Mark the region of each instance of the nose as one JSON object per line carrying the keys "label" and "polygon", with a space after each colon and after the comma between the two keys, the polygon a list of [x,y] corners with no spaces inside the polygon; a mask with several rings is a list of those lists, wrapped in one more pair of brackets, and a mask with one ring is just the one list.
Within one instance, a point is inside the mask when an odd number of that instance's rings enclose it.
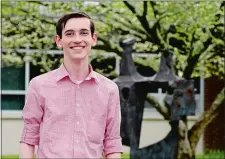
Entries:
{"label": "nose", "polygon": [[80,36],[79,35],[75,35],[77,36],[74,36],[73,41],[76,43],[80,43],[82,40]]}

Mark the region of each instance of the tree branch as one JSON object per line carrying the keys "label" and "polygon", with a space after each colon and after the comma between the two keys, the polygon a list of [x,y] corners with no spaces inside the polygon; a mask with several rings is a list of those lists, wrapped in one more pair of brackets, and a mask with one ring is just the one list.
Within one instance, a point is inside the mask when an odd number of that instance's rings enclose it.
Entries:
{"label": "tree branch", "polygon": [[215,47],[215,44],[212,44],[207,47],[204,47],[203,50],[202,50],[197,54],[193,56],[189,55],[187,61],[187,66],[184,71],[183,77],[186,79],[190,79],[191,77],[191,75],[198,61],[204,60],[201,58],[204,58],[207,53]]}
{"label": "tree branch", "polygon": [[144,1],[143,4],[143,8],[144,8],[142,17],[146,17],[147,13],[147,7],[148,9],[147,1]]}
{"label": "tree branch", "polygon": [[191,35],[192,39],[191,37],[190,46],[191,47],[189,53],[190,53],[189,56],[192,56],[192,54],[194,47],[193,46],[194,42],[198,41],[197,40],[194,35],[195,35],[196,31],[197,30],[194,30]]}
{"label": "tree branch", "polygon": [[[121,24],[122,27],[116,28],[117,32],[119,30],[123,32],[127,31],[128,32],[131,34],[132,34],[141,39],[148,40],[148,36],[146,36],[146,35],[144,31],[134,25],[129,25],[133,23],[131,21],[130,24],[126,23],[123,19],[122,21],[120,17],[116,18],[113,17],[112,19],[116,21],[117,23]],[[146,39],[145,36],[147,37]],[[114,27],[116,27],[115,25]]]}
{"label": "tree branch", "polygon": [[123,1],[126,6],[132,11],[132,13],[136,15],[136,13],[135,8],[126,1]]}
{"label": "tree branch", "polygon": [[156,3],[153,1],[149,1],[149,2],[151,5],[153,10],[154,16],[155,18],[156,16],[158,13],[158,12],[155,8]]}
{"label": "tree branch", "polygon": [[[204,61],[208,59],[206,59],[207,56],[205,55],[209,54],[207,53],[214,49],[216,45],[214,44],[210,44],[212,45],[209,45],[207,49],[202,53],[201,54],[199,58],[199,61],[203,61],[204,59]],[[209,58],[215,54],[212,54],[212,55],[207,58]]]}
{"label": "tree branch", "polygon": [[136,14],[136,16],[138,19],[143,28],[146,30],[146,34],[151,38],[151,41],[154,41],[154,37],[153,39],[151,35],[152,33],[150,29],[149,24],[146,18],[146,15],[145,17],[143,12],[143,16],[138,15],[135,10],[135,8],[126,1],[124,1],[125,5],[129,8],[127,9],[130,9],[135,16]]}
{"label": "tree branch", "polygon": [[49,4],[44,2],[44,3],[40,1],[31,1],[28,3],[35,3],[39,5],[46,6],[50,5]]}
{"label": "tree branch", "polygon": [[[157,31],[160,27],[160,23],[159,23],[161,19],[162,19],[167,16],[160,16],[162,17],[158,18],[154,25],[153,25],[151,29],[149,29],[149,31],[153,40],[154,40],[155,44],[156,44],[163,48],[163,43],[161,41],[159,35],[158,37],[159,33],[157,33]],[[158,17],[156,16],[158,13],[156,9],[155,8],[156,3],[152,1],[149,1],[150,5],[151,4],[155,19],[156,18]]]}
{"label": "tree branch", "polygon": [[218,115],[220,106],[223,106],[222,103],[224,100],[224,88],[223,88],[220,93],[219,93],[214,101],[210,107],[210,109],[208,110],[202,115],[201,116],[188,132],[188,136],[189,140],[191,143],[192,150],[195,149],[201,135],[203,131],[212,120]]}
{"label": "tree branch", "polygon": [[155,98],[150,95],[150,93],[148,93],[146,99],[154,108],[156,108],[157,111],[163,116],[165,120],[170,120],[170,115],[167,107],[161,106],[159,102],[158,104],[158,102]]}
{"label": "tree branch", "polygon": [[106,40],[108,38],[103,38],[99,36],[98,39],[98,40],[103,42],[105,44],[103,45],[97,45],[92,49],[103,50],[107,52],[113,52],[120,56],[121,56],[121,50],[118,49],[118,47],[112,48],[112,45],[108,42],[110,41]]}
{"label": "tree branch", "polygon": [[[126,24],[124,21],[124,20],[122,20],[120,16],[117,16],[112,19],[115,19],[118,23],[119,21],[122,25]],[[132,27],[133,27],[133,29],[137,30],[137,31],[142,33],[145,34],[147,33],[145,32],[139,28],[135,27],[132,26],[134,25],[131,26],[130,24],[129,27]],[[132,24],[132,21],[130,20],[131,19],[125,16],[122,17],[126,20],[125,21],[126,21],[130,23],[131,24]],[[129,5],[131,7],[134,12],[135,15],[136,13],[136,12],[133,6],[132,6],[127,2],[126,1],[127,5]],[[105,8],[106,8],[108,7],[104,4],[100,3],[101,6]],[[121,15],[121,13],[117,11],[113,12],[119,15]],[[144,15],[147,15],[147,11],[146,14]],[[129,25],[125,25],[127,26]],[[104,19],[103,20],[104,22]]]}
{"label": "tree branch", "polygon": [[186,79],[190,79],[191,77],[191,75],[195,67],[198,62],[204,60],[208,60],[203,58],[207,57],[208,56],[204,56],[215,47],[215,44],[212,44],[207,47],[203,47],[205,48],[201,51],[199,51],[203,53],[195,54],[197,55],[193,56],[189,55],[187,61],[187,65],[184,71],[183,77]]}

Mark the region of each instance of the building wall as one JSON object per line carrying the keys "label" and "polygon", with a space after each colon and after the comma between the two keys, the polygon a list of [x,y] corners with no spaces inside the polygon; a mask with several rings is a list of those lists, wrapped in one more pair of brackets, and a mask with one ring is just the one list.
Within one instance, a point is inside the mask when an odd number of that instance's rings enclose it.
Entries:
{"label": "building wall", "polygon": [[[28,87],[28,84],[31,78],[38,75],[37,71],[29,61],[26,61],[24,66],[20,68],[9,67],[2,69],[1,68],[3,80],[2,78],[3,83],[1,87],[2,88],[1,97],[2,118],[2,146],[2,155],[14,154],[18,154],[19,150],[19,140],[23,123],[21,117],[21,110],[23,107],[25,99],[25,93]],[[169,124],[156,112],[152,112],[150,113],[146,113],[142,124],[141,136],[140,143],[140,148],[148,145],[157,142],[167,135],[170,130]],[[115,72],[119,75],[120,58],[114,53],[108,53],[103,56],[111,57],[115,57]],[[201,94],[196,95],[198,105],[197,112],[198,116],[202,112],[203,104],[201,96],[204,93],[200,90]],[[162,94],[162,90],[155,96],[154,93],[150,93],[160,101],[164,98],[165,94]],[[134,56],[151,58],[154,56],[150,54],[136,54],[135,52]],[[197,148],[197,153],[201,153],[203,145],[202,144],[202,137]],[[58,55],[62,55],[62,51],[54,50],[50,50],[49,54],[53,53]],[[27,49],[25,50],[21,49],[17,52],[31,53],[36,51]],[[193,118],[188,122],[190,128],[196,119],[197,118]],[[129,147],[124,146],[125,152],[129,153]]]}
{"label": "building wall", "polygon": [[[23,126],[23,122],[21,118],[21,111],[4,111],[2,114],[2,155],[11,155],[18,154],[19,150],[19,142],[21,131]],[[157,142],[166,136],[169,131],[170,131],[170,127],[167,121],[166,121],[158,114],[151,114],[145,113],[144,115],[144,119],[142,123],[141,136],[140,143],[140,147],[143,147]],[[201,138],[198,144],[197,149],[197,153],[200,154],[202,153],[203,143],[202,138]],[[197,118],[191,118],[188,123],[189,127],[191,127],[194,123],[196,119]],[[129,153],[130,149],[129,147],[125,146],[124,147],[124,151],[125,153]]]}
{"label": "building wall", "polygon": [[[224,132],[225,128],[224,120],[225,110],[224,103],[225,105],[224,101],[220,106],[219,113],[217,117],[206,127],[204,135],[204,149],[207,150],[219,150],[224,151],[225,136]],[[216,97],[219,92],[224,88],[224,80],[220,80],[214,77],[210,77],[212,78],[205,79],[205,110],[207,110],[211,107],[210,106]]]}

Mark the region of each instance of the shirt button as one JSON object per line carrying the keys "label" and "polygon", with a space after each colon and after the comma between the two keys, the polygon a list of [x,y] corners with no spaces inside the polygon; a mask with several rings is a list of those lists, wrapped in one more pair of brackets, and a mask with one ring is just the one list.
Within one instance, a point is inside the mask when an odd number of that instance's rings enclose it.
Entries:
{"label": "shirt button", "polygon": [[77,125],[81,124],[79,123],[81,122],[77,122]]}
{"label": "shirt button", "polygon": [[80,107],[80,104],[78,102],[77,107]]}

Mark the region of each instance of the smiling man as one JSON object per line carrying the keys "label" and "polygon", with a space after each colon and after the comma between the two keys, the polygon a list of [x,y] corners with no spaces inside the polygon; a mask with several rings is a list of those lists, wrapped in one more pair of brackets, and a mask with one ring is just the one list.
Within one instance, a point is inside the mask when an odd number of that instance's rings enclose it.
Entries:
{"label": "smiling man", "polygon": [[55,40],[58,47],[63,49],[64,57],[63,64],[57,69],[33,78],[30,82],[22,115],[24,122],[20,143],[20,158],[33,158],[35,145],[38,145],[37,158],[103,158],[104,155],[107,158],[121,158],[122,148],[122,144],[120,134],[120,124],[121,120],[119,91],[117,85],[112,81],[94,71],[88,61],[88,58],[91,52],[91,48],[96,45],[97,37],[95,30],[94,24],[89,16],[81,11],[67,14],[60,18],[56,25],[56,33]]}

